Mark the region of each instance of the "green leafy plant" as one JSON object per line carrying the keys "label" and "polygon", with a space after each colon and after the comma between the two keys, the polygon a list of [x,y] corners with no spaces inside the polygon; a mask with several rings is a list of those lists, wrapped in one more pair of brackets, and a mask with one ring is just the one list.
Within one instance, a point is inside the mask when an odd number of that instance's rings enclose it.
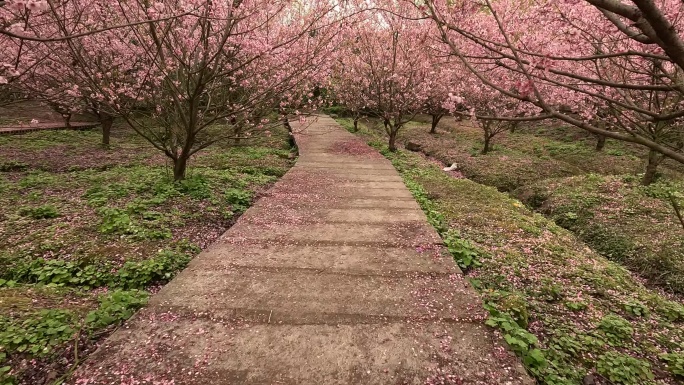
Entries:
{"label": "green leafy plant", "polygon": [[655,377],[650,368],[651,366],[648,362],[626,355],[612,352],[608,352],[599,357],[597,363],[597,372],[608,379],[614,384],[635,385],[643,385],[648,381],[652,381]]}
{"label": "green leafy plant", "polygon": [[145,305],[148,299],[148,293],[138,290],[114,290],[101,297],[98,309],[89,312],[85,318],[86,326],[92,329],[101,329],[113,324],[123,321],[131,317],[135,311]]}
{"label": "green leafy plant", "polygon": [[97,207],[104,206],[111,198],[122,198],[128,196],[130,193],[130,189],[124,185],[116,183],[108,185],[98,185],[87,190],[82,197],[87,201],[90,206]]}
{"label": "green leafy plant", "polygon": [[550,302],[555,302],[561,300],[564,296],[562,287],[556,283],[549,280],[545,280],[541,288],[541,294],[544,299]]}
{"label": "green leafy plant", "polygon": [[454,230],[450,230],[442,237],[447,248],[457,263],[462,269],[466,270],[482,266],[480,260],[480,254],[470,242],[461,238],[459,233]]}
{"label": "green leafy plant", "polygon": [[535,346],[539,343],[537,337],[519,325],[512,316],[497,309],[493,303],[488,303],[484,308],[489,311],[490,316],[486,322],[487,325],[498,328],[502,331],[504,338],[507,343],[516,354],[522,358],[524,364],[531,372],[539,374],[548,364],[543,352]]}
{"label": "green leafy plant", "polygon": [[208,198],[212,195],[209,187],[209,183],[205,177],[201,174],[197,174],[186,178],[186,179],[177,182],[177,187],[179,191],[195,199],[199,200]]}
{"label": "green leafy plant", "polygon": [[425,213],[428,219],[428,221],[442,237],[449,229],[448,224],[443,215],[437,210],[435,205],[429,197],[427,193],[418,183],[405,176],[404,181],[407,186],[418,203]]}
{"label": "green leafy plant", "polygon": [[6,352],[6,354],[23,353],[27,353],[35,356],[43,356],[52,352],[53,348],[70,340],[75,332],[75,330],[72,326],[74,321],[74,315],[68,311],[51,309],[49,310],[41,310],[35,316],[18,323],[7,320],[0,320],[0,351]]}
{"label": "green leafy plant", "polygon": [[499,311],[504,313],[511,317],[519,326],[525,329],[529,326],[529,312],[525,294],[518,292],[511,292],[498,290],[487,292],[487,296],[490,306],[494,307]]}
{"label": "green leafy plant", "polygon": [[637,301],[629,301],[622,305],[624,309],[628,314],[637,317],[648,317],[649,313],[648,307],[642,303]]}
{"label": "green leafy plant", "polygon": [[149,210],[151,211],[145,211],[141,213],[141,215],[144,220],[153,221],[163,218],[163,214],[157,211],[153,211]]}
{"label": "green leafy plant", "polygon": [[610,342],[618,343],[627,339],[630,338],[633,333],[633,329],[628,321],[618,315],[610,314],[602,318],[597,328],[604,333]]}
{"label": "green leafy plant", "polygon": [[587,303],[582,301],[567,301],[566,303],[565,301],[565,306],[569,309],[576,312],[584,310],[588,307]]}
{"label": "green leafy plant", "polygon": [[184,268],[189,262],[191,258],[189,255],[167,250],[163,250],[154,258],[146,260],[133,262],[133,261],[126,262],[115,274],[113,285],[119,287],[126,289],[138,289],[143,288],[155,282],[162,282],[170,280],[176,273]]}
{"label": "green leafy plant", "polygon": [[135,230],[133,222],[129,215],[123,210],[116,208],[104,207],[97,211],[102,218],[99,231],[105,234],[119,233],[122,234],[132,234]]}
{"label": "green leafy plant", "polygon": [[225,191],[225,195],[226,201],[230,204],[233,211],[238,212],[243,212],[250,206],[252,197],[252,192],[236,188],[231,188]]}
{"label": "green leafy plant", "polygon": [[60,260],[47,260],[40,258],[25,264],[18,264],[7,276],[15,281],[30,283],[37,283],[49,285],[64,286],[79,286],[87,289],[100,286],[105,284],[108,278],[108,274],[100,267],[92,265],[81,265],[75,262]]}
{"label": "green leafy plant", "polygon": [[567,334],[563,333],[556,336],[549,342],[549,347],[555,350],[560,353],[569,355],[573,357],[579,356],[584,350],[582,342],[571,336]]}
{"label": "green leafy plant", "polygon": [[26,264],[20,264],[14,267],[6,276],[7,282],[12,281],[60,286],[67,286],[82,287],[88,289],[101,286],[106,286],[128,289],[142,289],[154,283],[168,281],[188,264],[191,258],[187,253],[168,250],[162,250],[155,257],[140,261],[129,261],[113,273],[110,265],[90,265],[70,261],[37,259]]}
{"label": "green leafy plant", "polygon": [[0,165],[0,172],[22,171],[26,170],[29,166],[25,163],[17,161],[9,160],[11,161],[1,162]]}
{"label": "green leafy plant", "polygon": [[0,279],[0,287],[15,287],[17,284],[18,283],[14,280],[12,280]]}
{"label": "green leafy plant", "polygon": [[44,206],[32,207],[25,207],[20,209],[19,213],[20,215],[30,217],[34,219],[49,219],[59,217],[60,215],[58,211],[54,206],[50,205],[42,205]]}
{"label": "green leafy plant", "polygon": [[673,301],[663,301],[663,303],[657,308],[657,312],[665,316],[668,320],[673,322],[684,321],[684,305]]}
{"label": "green leafy plant", "polygon": [[[102,221],[99,228],[100,232],[104,234],[118,234],[131,236],[135,239],[141,240],[148,239],[169,239],[172,235],[170,230],[166,228],[149,228],[138,225],[128,213],[122,209],[107,207],[102,207],[97,211],[102,217]],[[143,218],[159,218],[159,215],[149,214],[154,212],[152,212],[146,212],[142,214]],[[145,217],[145,213],[147,213],[147,217]]]}
{"label": "green leafy plant", "polygon": [[661,359],[667,363],[667,367],[669,371],[673,374],[677,376],[684,377],[684,353],[670,353],[661,355]]}

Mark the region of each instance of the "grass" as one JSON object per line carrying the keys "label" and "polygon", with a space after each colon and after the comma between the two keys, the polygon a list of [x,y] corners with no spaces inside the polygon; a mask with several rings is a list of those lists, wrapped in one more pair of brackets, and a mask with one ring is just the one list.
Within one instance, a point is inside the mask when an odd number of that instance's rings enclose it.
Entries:
{"label": "grass", "polygon": [[[446,165],[457,163],[464,175],[470,179],[483,184],[496,187],[500,191],[512,191],[518,188],[544,179],[574,176],[590,173],[605,175],[618,175],[642,173],[645,167],[645,150],[637,146],[608,139],[604,151],[598,152],[594,150],[595,140],[578,129],[567,127],[531,125],[518,128],[515,133],[505,132],[494,138],[494,150],[484,156],[480,154],[483,143],[481,130],[467,122],[457,122],[450,118],[445,118],[436,134],[429,134],[429,124],[419,121],[409,123],[400,134],[400,142],[411,141],[420,144],[423,152]],[[671,177],[680,177],[682,171],[681,166],[672,161],[665,161],[661,167],[661,173]]]}
{"label": "grass", "polygon": [[399,171],[434,225],[451,247],[454,235],[460,240],[454,256],[462,264],[464,254],[477,261],[467,266],[467,276],[483,297],[485,306],[490,313],[488,324],[498,328],[512,349],[518,354],[530,373],[542,384],[580,384],[584,383],[640,385],[681,383],[684,342],[684,306],[658,291],[650,289],[621,265],[606,258],[586,246],[577,236],[495,188],[467,179],[457,179],[443,172],[432,162],[418,154],[405,152],[387,153],[384,138],[364,128],[362,134],[388,157]]}
{"label": "grass", "polygon": [[585,242],[603,255],[622,264],[646,279],[649,283],[679,294],[684,294],[684,229],[675,215],[669,197],[669,191],[684,192],[684,183],[659,181],[651,186],[641,186],[637,178],[630,176],[605,176],[593,174],[574,177],[542,181],[515,191],[516,195],[528,205],[537,209],[563,227],[572,231]]}
{"label": "grass", "polygon": [[209,148],[191,160],[187,179],[179,183],[172,182],[170,166],[164,157],[129,129],[118,125],[113,131],[111,148],[101,148],[99,131],[47,131],[0,137],[0,342],[0,384],[58,383],[95,346],[95,342],[145,303],[148,293],[171,278],[188,263],[190,259],[225,231],[259,194],[287,171],[293,161],[286,130],[274,132],[272,136],[245,141],[238,146],[228,142]]}

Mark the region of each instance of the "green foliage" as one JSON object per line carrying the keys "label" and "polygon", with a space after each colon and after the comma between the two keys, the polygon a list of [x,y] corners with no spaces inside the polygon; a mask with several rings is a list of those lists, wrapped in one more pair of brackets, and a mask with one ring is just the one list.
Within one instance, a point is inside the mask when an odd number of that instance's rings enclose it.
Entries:
{"label": "green foliage", "polygon": [[566,155],[570,154],[574,155],[583,154],[589,155],[593,151],[586,146],[578,142],[563,143],[561,142],[550,142],[545,145],[545,148],[551,156]]}
{"label": "green foliage", "polygon": [[345,106],[339,105],[335,105],[333,106],[329,106],[324,108],[323,111],[327,114],[335,114],[339,116],[346,116],[348,115],[350,111]]}
{"label": "green foliage", "polygon": [[[102,221],[99,227],[99,231],[104,234],[114,234],[129,235],[139,240],[146,239],[167,239],[171,237],[171,231],[165,228],[147,228],[136,223],[127,212],[121,209],[108,207],[102,207],[98,210],[98,214],[102,217]],[[151,214],[147,211],[147,216],[143,215],[143,219],[150,220],[154,220],[160,217],[161,213]],[[138,208],[133,207],[134,211]]]}
{"label": "green foliage", "polygon": [[539,373],[547,367],[548,363],[542,351],[536,347],[538,340],[536,336],[520,326],[516,320],[509,314],[501,311],[492,303],[488,303],[484,308],[489,311],[490,316],[486,322],[487,325],[501,329],[507,343],[515,353],[521,357],[525,366],[533,373]]}
{"label": "green foliage", "polygon": [[474,268],[479,267],[482,265],[480,261],[480,254],[470,242],[460,237],[460,235],[456,230],[451,229],[442,235],[443,237],[444,243],[451,254],[461,269],[465,271]]}
{"label": "green foliage", "polygon": [[[79,325],[78,316],[70,311],[53,309],[45,309],[37,312],[20,322],[0,317],[0,385],[13,384],[15,380],[9,374],[11,367],[1,365],[10,356],[16,354],[24,355],[30,358],[48,356],[70,341],[79,338],[79,329],[83,330]],[[98,308],[88,313],[83,321],[86,332],[93,332],[123,321],[131,317],[135,311],[146,304],[148,296],[147,292],[136,290],[129,291],[119,290],[114,290],[100,297]]]}
{"label": "green foliage", "polygon": [[583,343],[577,339],[569,335],[563,333],[551,339],[549,343],[549,348],[561,353],[576,357],[583,353],[585,347]]}
{"label": "green foliage", "polygon": [[499,311],[504,313],[511,317],[520,327],[526,329],[529,323],[529,312],[527,303],[523,293],[502,291],[491,291],[486,293],[487,294],[487,298],[491,300],[490,305]]}
{"label": "green foliage", "polygon": [[622,262],[626,260],[630,254],[634,252],[635,247],[631,240],[620,234],[616,229],[604,226],[598,223],[588,225],[580,230],[570,226],[558,224],[571,230],[577,230],[581,231],[582,238],[588,243],[593,246],[596,251],[610,259],[617,262]]}
{"label": "green foliage", "polygon": [[24,264],[19,264],[7,274],[7,277],[15,281],[29,283],[36,283],[48,285],[63,286],[78,286],[87,289],[100,286],[105,284],[108,278],[108,274],[101,269],[93,265],[81,265],[75,262],[60,260],[47,260],[40,258]]}
{"label": "green foliage", "polygon": [[103,206],[105,204],[111,199],[124,198],[130,194],[131,190],[128,186],[118,183],[114,183],[107,185],[99,184],[87,190],[82,196],[90,206],[97,207]]}
{"label": "green foliage", "polygon": [[[530,187],[525,187],[524,201],[530,208],[535,209],[539,208],[548,200],[550,195],[548,190],[537,185],[534,185]],[[516,191],[513,195],[519,196],[522,194]]]}
{"label": "green foliage", "polygon": [[236,212],[244,212],[251,204],[252,197],[252,193],[249,191],[236,188],[231,188],[225,191],[225,195],[226,201],[230,204],[233,211]]}
{"label": "green foliage", "polygon": [[463,239],[457,231],[453,229],[449,229],[449,225],[442,213],[440,213],[435,202],[431,199],[423,188],[409,177],[405,175],[404,180],[406,185],[425,213],[429,222],[437,231],[442,238],[448,250],[461,269],[465,271],[482,266],[480,261],[481,253],[467,240]]}
{"label": "green foliage", "polygon": [[2,162],[0,164],[0,172],[25,171],[29,166],[25,163],[17,161],[11,160],[10,161]]}
{"label": "green foliage", "polygon": [[118,270],[113,278],[113,282],[110,286],[120,287],[126,289],[139,289],[144,288],[156,282],[164,282],[170,280],[176,273],[184,268],[190,262],[191,258],[189,255],[166,250],[162,250],[155,258],[135,262],[131,261],[127,262]]}
{"label": "green foliage", "polygon": [[59,217],[60,215],[57,209],[52,205],[42,205],[44,206],[32,207],[25,207],[20,209],[19,214],[23,216],[27,216],[36,219],[49,219]]}
{"label": "green foliage", "polygon": [[635,317],[648,317],[649,313],[648,307],[642,303],[638,301],[627,301],[623,306],[624,310],[629,314]]}
{"label": "green foliage", "polygon": [[619,343],[628,339],[632,336],[634,330],[629,322],[620,316],[614,314],[610,314],[603,317],[598,325],[598,329],[604,333],[610,342],[615,343]]}
{"label": "green foliage", "polygon": [[[11,366],[0,366],[0,385],[15,385],[16,383],[16,379],[8,373],[12,370]],[[0,362],[2,362],[2,357],[3,359],[2,353],[0,353]]]}
{"label": "green foliage", "polygon": [[193,198],[199,200],[205,199],[211,197],[211,192],[210,188],[209,183],[205,177],[201,174],[197,174],[186,178],[178,183],[178,190],[184,194],[188,195]]}
{"label": "green foliage", "polygon": [[145,291],[133,290],[128,291],[122,290],[114,290],[101,297],[98,309],[92,311],[87,314],[85,321],[87,327],[95,330],[104,328],[110,325],[118,323],[131,317],[135,311],[143,306],[147,303],[148,295]]}
{"label": "green foliage", "polygon": [[667,363],[667,367],[669,371],[673,374],[677,376],[684,377],[684,353],[670,353],[661,355],[661,359]]}
{"label": "green foliage", "polygon": [[17,282],[13,280],[0,279],[0,287],[10,287],[8,288],[15,287],[17,284]]}
{"label": "green foliage", "polygon": [[6,354],[25,353],[35,356],[42,356],[47,355],[52,352],[54,347],[61,345],[73,337],[75,330],[72,326],[74,320],[74,316],[70,311],[56,310],[53,309],[49,310],[42,310],[37,313],[35,317],[31,317],[20,323],[14,323],[7,319],[0,319],[0,352],[5,352]]}
{"label": "green foliage", "polygon": [[565,301],[565,306],[569,309],[576,312],[580,311],[585,310],[588,306],[586,302],[578,301],[567,301],[566,303]]}
{"label": "green foliage", "polygon": [[546,300],[550,302],[556,302],[560,300],[564,297],[562,287],[558,284],[552,281],[548,280],[544,280],[540,290],[542,297]]}
{"label": "green foliage", "polygon": [[99,231],[105,234],[111,234],[115,233],[124,234],[133,234],[135,230],[133,223],[129,215],[123,210],[116,208],[104,207],[98,210],[98,214],[102,217],[102,222],[99,227]]}
{"label": "green foliage", "polygon": [[22,188],[28,189],[32,188],[45,187],[50,185],[54,183],[57,179],[52,175],[44,172],[36,171],[31,171],[23,177],[19,182],[18,185]]}
{"label": "green foliage", "polygon": [[669,321],[676,322],[684,321],[684,305],[673,301],[663,301],[657,309],[658,313],[659,313],[666,317]]}
{"label": "green foliage", "polygon": [[573,232],[593,249],[611,260],[619,263],[655,285],[676,293],[684,293],[684,239],[681,235],[681,228],[673,206],[680,207],[684,204],[684,185],[678,181],[660,181],[649,186],[641,186],[638,179],[628,175],[614,176],[592,175],[542,181],[516,191],[517,195],[532,207],[537,195],[545,197],[543,204],[537,208],[552,218],[559,225]]}
{"label": "green foliage", "polygon": [[[177,239],[198,229],[207,229],[205,240],[210,240],[210,235],[224,230],[226,223],[220,216],[232,208],[223,193],[234,188],[237,193],[228,197],[243,210],[250,205],[252,193],[260,187],[271,183],[291,166],[291,154],[286,131],[275,128],[271,138],[253,138],[242,146],[233,147],[231,143],[221,143],[195,158],[187,181],[173,183],[168,167],[157,162],[158,153],[124,125],[117,131],[120,139],[112,143],[112,149],[102,150],[98,145],[100,138],[97,133],[64,131],[58,133],[38,132],[19,137],[0,136],[0,147],[18,155],[15,162],[0,161],[0,170],[14,173],[0,173],[0,195],[4,246],[0,252],[0,319],[9,314],[9,319],[0,321],[0,334],[10,327],[20,336],[24,320],[28,329],[42,316],[31,311],[33,305],[73,310],[73,321],[63,322],[76,332],[81,327],[81,340],[99,328],[128,316],[143,303],[142,298],[128,288],[141,289],[167,281],[186,265],[199,248]],[[30,374],[21,362],[31,358],[24,352],[8,358],[6,348],[0,348],[0,384],[5,385],[11,369],[16,383],[32,383],[35,371],[62,373],[65,348],[74,344],[73,339],[31,365]],[[28,210],[45,205],[54,205],[69,221],[51,220],[35,221],[28,217],[51,217],[50,210]],[[110,294],[101,298],[98,310],[88,298],[94,287],[106,288]],[[169,241],[160,242],[156,239],[169,239],[173,235],[173,250],[156,254],[157,249],[168,247]],[[60,162],[48,161],[55,152],[60,154]],[[21,207],[29,207],[22,214],[18,215]],[[88,351],[78,351],[83,359]],[[122,257],[128,262],[119,266]]]}
{"label": "green foliage", "polygon": [[406,185],[418,203],[425,213],[428,219],[428,221],[437,231],[441,236],[449,230],[449,226],[444,217],[436,208],[436,206],[432,200],[428,196],[427,192],[416,182],[410,178],[405,176],[404,181]]}
{"label": "green foliage", "polygon": [[612,352],[608,352],[599,357],[597,363],[597,372],[615,384],[634,385],[642,385],[651,381],[655,378],[651,370],[651,366],[648,362],[631,357],[632,356]]}
{"label": "green foliage", "polygon": [[188,254],[167,250],[161,250],[155,257],[140,261],[128,261],[114,273],[111,273],[112,267],[106,264],[99,266],[80,263],[70,261],[37,259],[25,264],[19,264],[7,274],[6,278],[15,281],[29,283],[37,283],[47,285],[81,287],[87,289],[103,286],[118,287],[128,289],[142,289],[154,283],[167,281],[188,264],[191,258]]}

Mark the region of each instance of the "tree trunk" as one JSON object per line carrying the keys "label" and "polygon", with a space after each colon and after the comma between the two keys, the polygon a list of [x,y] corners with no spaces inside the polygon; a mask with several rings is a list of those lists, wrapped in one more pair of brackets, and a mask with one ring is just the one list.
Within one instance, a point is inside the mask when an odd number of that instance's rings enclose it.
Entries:
{"label": "tree trunk", "polygon": [[597,135],[597,141],[595,149],[597,151],[601,151],[604,149],[606,141],[606,137],[603,135]]}
{"label": "tree trunk", "polygon": [[683,230],[684,228],[684,216],[682,213],[678,202],[674,195],[670,192],[669,197],[670,201],[677,218],[682,226]]}
{"label": "tree trunk", "polygon": [[491,140],[493,136],[491,132],[491,128],[490,126],[491,122],[487,121],[486,121],[481,122],[484,133],[484,146],[481,152],[482,155],[486,154],[490,151],[491,147]]}
{"label": "tree trunk", "polygon": [[656,180],[657,174],[657,168],[664,158],[664,156],[653,150],[649,150],[648,161],[644,175],[641,182],[643,186],[647,186],[651,184]]}
{"label": "tree trunk", "polygon": [[71,128],[70,120],[72,116],[72,114],[70,113],[63,113],[62,116],[65,122],[65,127],[67,128]]}
{"label": "tree trunk", "polygon": [[240,136],[242,132],[241,127],[237,124],[237,120],[234,116],[230,119],[230,123],[233,127],[234,138],[234,142],[237,146],[240,142]]}
{"label": "tree trunk", "polygon": [[99,116],[100,122],[102,126],[102,146],[108,147],[110,143],[111,128],[113,124],[113,118],[111,115],[104,113],[100,113]]}
{"label": "tree trunk", "polygon": [[485,135],[484,140],[484,145],[482,150],[481,153],[483,155],[487,154],[491,149],[491,136],[487,135]]}
{"label": "tree trunk", "polygon": [[430,134],[434,134],[436,133],[436,129],[439,122],[443,116],[444,115],[439,114],[435,114],[433,115],[432,116],[431,127]]}
{"label": "tree trunk", "polygon": [[389,141],[388,146],[390,151],[394,152],[397,151],[396,142],[398,130],[391,127],[390,128]]}
{"label": "tree trunk", "polygon": [[509,130],[511,133],[515,133],[516,128],[517,129],[519,122],[515,121],[513,122],[511,122]]}
{"label": "tree trunk", "polygon": [[293,132],[292,126],[291,126],[287,117],[286,115],[283,119],[283,124],[285,128],[286,128],[288,132],[292,134]]}
{"label": "tree trunk", "polygon": [[174,175],[174,181],[179,181],[185,179],[186,170],[187,166],[187,158],[184,154],[180,154],[177,159],[174,159],[174,167],[173,171]]}
{"label": "tree trunk", "polygon": [[234,143],[237,145],[241,144],[240,143],[240,137],[242,133],[241,127],[236,125],[233,129],[234,133]]}
{"label": "tree trunk", "polygon": [[359,114],[354,117],[353,124],[353,128],[354,132],[357,132],[358,130],[358,122],[360,118]]}

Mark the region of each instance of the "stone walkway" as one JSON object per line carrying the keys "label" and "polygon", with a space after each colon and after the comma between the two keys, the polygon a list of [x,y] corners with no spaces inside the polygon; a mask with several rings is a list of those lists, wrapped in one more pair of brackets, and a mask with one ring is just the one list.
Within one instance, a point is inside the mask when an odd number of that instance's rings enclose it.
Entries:
{"label": "stone walkway", "polygon": [[66,127],[64,123],[51,123],[40,123],[28,126],[24,125],[6,126],[0,127],[0,135],[8,135],[21,134],[38,131],[61,130],[82,130],[91,129],[100,125],[96,122],[74,122],[70,123],[70,127]]}
{"label": "stone walkway", "polygon": [[213,246],[196,257],[188,267],[151,299],[150,304],[107,340],[77,372],[75,383],[83,384],[530,384],[519,364],[485,325],[482,305],[450,258],[443,253],[439,238],[390,163],[328,117],[322,115],[314,123],[296,127],[300,158],[295,166]]}

